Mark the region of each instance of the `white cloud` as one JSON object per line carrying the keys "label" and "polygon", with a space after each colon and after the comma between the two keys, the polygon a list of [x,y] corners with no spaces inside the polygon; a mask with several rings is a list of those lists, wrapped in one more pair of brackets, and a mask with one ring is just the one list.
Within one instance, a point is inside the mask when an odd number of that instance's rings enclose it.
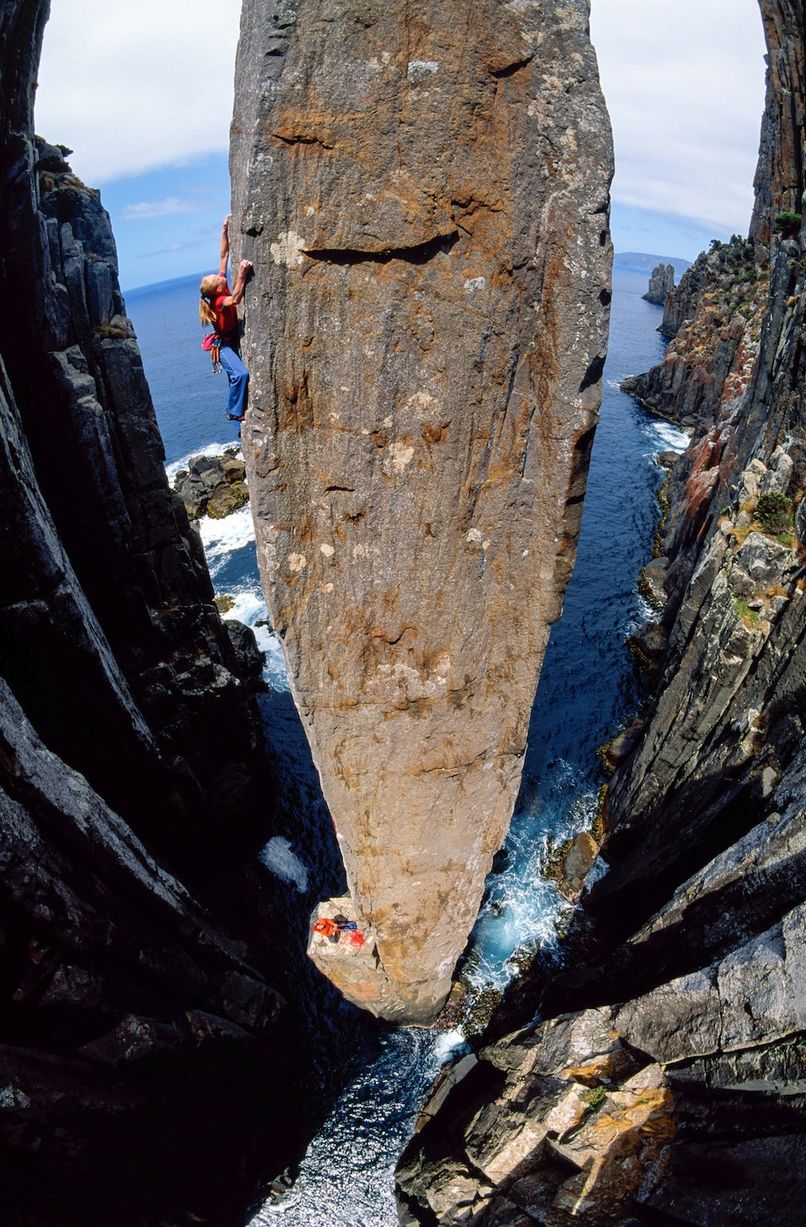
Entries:
{"label": "white cloud", "polygon": [[232,111],[234,65],[240,13],[240,0],[68,0],[58,0],[46,27],[36,106],[36,129],[50,141],[62,141],[74,150],[70,165],[86,181],[98,187],[112,179],[227,149]]}
{"label": "white cloud", "polygon": [[[763,45],[758,0],[592,0],[592,31],[615,136],[617,170],[614,200],[744,231],[752,208],[752,186],[763,100]],[[235,0],[57,0],[46,30],[36,111],[37,128],[51,141],[62,141],[75,150],[70,163],[84,180],[100,187],[115,178],[188,162],[205,154],[227,151],[232,107],[232,86],[240,7]]]}
{"label": "white cloud", "polygon": [[122,211],[120,215],[124,220],[134,220],[160,218],[165,216],[191,213],[196,211],[193,205],[174,196],[169,196],[160,201],[145,201],[129,204]]}
{"label": "white cloud", "polygon": [[692,218],[745,233],[752,209],[752,191],[764,97],[764,42],[757,0],[637,0],[592,0],[592,37],[597,51],[603,87],[613,125],[617,167],[612,196],[620,203]]}

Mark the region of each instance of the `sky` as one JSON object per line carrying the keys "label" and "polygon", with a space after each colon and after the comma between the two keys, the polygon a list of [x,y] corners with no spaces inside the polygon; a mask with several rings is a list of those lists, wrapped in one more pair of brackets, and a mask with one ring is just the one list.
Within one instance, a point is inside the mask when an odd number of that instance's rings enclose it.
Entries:
{"label": "sky", "polygon": [[[35,113],[37,131],[49,140],[70,146],[73,171],[89,184],[99,188],[115,229],[123,290],[216,268],[221,221],[230,208],[227,154],[240,0],[52,0],[52,14],[46,30]],[[758,0],[592,0],[591,30],[613,127],[616,155],[612,224],[616,249],[693,259],[713,239],[748,231],[764,92],[764,47]]]}

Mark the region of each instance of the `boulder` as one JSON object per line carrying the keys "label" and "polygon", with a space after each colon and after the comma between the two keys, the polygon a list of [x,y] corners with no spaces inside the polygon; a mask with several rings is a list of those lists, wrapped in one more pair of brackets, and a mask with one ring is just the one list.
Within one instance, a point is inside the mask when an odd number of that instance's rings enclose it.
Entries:
{"label": "boulder", "polygon": [[599,845],[589,832],[580,832],[573,840],[560,868],[559,888],[564,897],[573,901],[579,898],[588,874],[599,852]]}
{"label": "boulder", "polygon": [[660,555],[642,568],[639,577],[639,590],[654,608],[662,609],[667,602],[665,583],[669,568],[669,559]]}
{"label": "boulder", "polygon": [[629,636],[627,642],[630,649],[635,655],[640,663],[654,667],[663,659],[668,645],[668,633],[661,623],[650,622],[645,624],[633,635]]}
{"label": "boulder", "polygon": [[258,647],[253,629],[234,618],[224,618],[224,625],[234,648],[238,666],[238,672],[241,678],[254,683],[258,682],[262,674],[264,663],[264,654]]}
{"label": "boulder", "polygon": [[206,505],[206,514],[214,519],[223,519],[246,504],[249,498],[248,490],[244,482],[234,482],[226,485],[219,485],[210,495]]}
{"label": "boulder", "polygon": [[187,469],[180,470],[174,480],[174,488],[183,500],[189,516],[193,519],[206,515],[216,519],[224,518],[247,503],[250,496],[245,481],[245,462],[232,454],[226,452],[221,456],[210,456],[202,455],[191,457]]}

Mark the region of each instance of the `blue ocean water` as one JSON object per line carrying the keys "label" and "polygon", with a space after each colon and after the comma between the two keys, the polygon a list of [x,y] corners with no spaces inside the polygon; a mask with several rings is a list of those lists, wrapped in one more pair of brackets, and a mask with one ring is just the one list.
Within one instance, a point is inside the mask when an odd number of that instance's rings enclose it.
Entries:
{"label": "blue ocean water", "polygon": [[[513,973],[513,955],[525,949],[554,944],[558,919],[567,905],[540,871],[548,846],[590,825],[601,780],[596,749],[627,721],[637,704],[631,661],[623,641],[648,613],[636,588],[638,570],[650,557],[661,471],[654,458],[659,450],[684,448],[685,435],[652,417],[617,388],[620,378],[647,369],[662,356],[664,344],[656,330],[661,311],[643,300],[646,274],[616,269],[610,347],[604,379],[602,412],[593,452],[576,568],[566,594],[562,617],[552,630],[532,717],[521,791],[500,867],[488,880],[487,897],[471,940],[465,975],[472,985],[502,987]],[[276,1204],[266,1203],[251,1220],[254,1227],[393,1227],[397,1222],[391,1175],[431,1080],[449,1052],[461,1044],[462,1035],[402,1028],[384,1038],[379,1056],[349,1083],[320,1134],[312,1141],[292,1191]],[[186,278],[129,293],[126,303],[137,332],[165,444],[169,473],[198,451],[218,452],[233,444],[225,414],[226,384],[210,375],[197,320],[198,278]],[[274,713],[288,749],[290,771],[310,770],[308,753],[293,723],[279,644],[262,624],[266,614],[257,576],[254,537],[248,507],[224,521],[202,521],[201,530],[215,588],[236,598],[232,614],[255,627],[267,657],[266,678],[280,701]],[[286,882],[309,882],[314,898],[320,897],[302,848],[280,839],[265,851],[264,863]]]}
{"label": "blue ocean water", "polygon": [[643,300],[647,274],[616,269],[614,283],[609,352],[604,374],[601,416],[595,437],[575,569],[565,595],[562,617],[552,629],[531,720],[521,788],[505,847],[504,868],[488,880],[487,898],[473,934],[468,973],[473,982],[503,987],[514,972],[510,956],[527,948],[554,942],[558,916],[568,905],[540,872],[550,843],[559,843],[591,825],[602,777],[596,750],[625,724],[638,705],[632,661],[623,642],[650,614],[636,586],[639,569],[649,560],[658,513],[656,495],[663,473],[654,458],[660,450],[683,450],[688,439],[678,429],[651,416],[617,386],[626,375],[645,371],[662,358],[666,343],[657,332],[661,311]]}
{"label": "blue ocean water", "polygon": [[[226,418],[227,381],[224,374],[213,375],[210,356],[201,349],[202,329],[198,314],[200,273],[127,292],[126,307],[136,332],[166,452],[166,468],[172,478],[193,454],[221,454],[226,448],[240,448],[233,426]],[[278,690],[288,689],[280,644],[264,624],[268,616],[258,577],[255,541],[249,506],[224,520],[201,519],[200,530],[216,592],[231,597],[234,602],[227,615],[253,627],[266,659],[265,679]]]}

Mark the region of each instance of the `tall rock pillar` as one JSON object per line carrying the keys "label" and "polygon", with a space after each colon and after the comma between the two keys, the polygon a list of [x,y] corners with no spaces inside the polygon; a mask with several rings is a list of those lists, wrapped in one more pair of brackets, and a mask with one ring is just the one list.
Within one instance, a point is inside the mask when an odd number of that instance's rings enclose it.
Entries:
{"label": "tall rock pillar", "polygon": [[600,389],[609,299],[608,189],[612,170],[611,138],[588,34],[588,0],[430,3],[423,0],[244,0],[231,159],[236,226],[257,273],[248,297],[245,351],[252,378],[245,443],[262,574],[274,625],[283,639],[291,682],[341,844],[355,912],[372,939],[354,959],[323,942],[316,961],[352,999],[388,1018],[425,1021],[438,1010],[476,914],[492,856],[503,840],[517,795],[530,713],[550,623],[557,618],[573,561]]}

